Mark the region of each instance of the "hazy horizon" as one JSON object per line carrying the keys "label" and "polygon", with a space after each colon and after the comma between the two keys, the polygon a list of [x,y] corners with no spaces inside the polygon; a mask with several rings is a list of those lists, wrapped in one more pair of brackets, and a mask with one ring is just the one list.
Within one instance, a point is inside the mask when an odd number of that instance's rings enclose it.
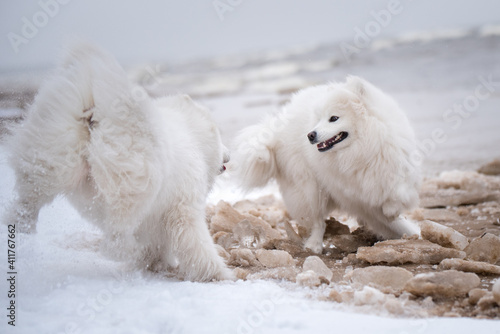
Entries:
{"label": "hazy horizon", "polygon": [[139,3],[131,0],[102,2],[95,0],[80,2],[73,0],[32,0],[14,3],[0,2],[0,30],[1,38],[0,72],[16,72],[48,67],[53,65],[62,46],[68,41],[77,38],[95,43],[115,54],[121,63],[130,64],[158,61],[174,62],[208,57],[234,55],[265,50],[348,41],[354,38],[356,28],[363,30],[369,22],[376,22],[375,14],[394,8],[397,14],[379,19],[384,21],[376,37],[392,36],[410,32],[460,28],[471,28],[483,25],[500,23],[500,3],[494,0],[466,1],[443,0],[437,5],[429,0],[419,1],[404,0],[351,2],[346,0],[328,1],[323,0],[301,1],[289,3],[285,0],[277,0],[269,3],[263,0],[247,1],[242,0],[190,1],[181,2],[153,0],[146,3]]}

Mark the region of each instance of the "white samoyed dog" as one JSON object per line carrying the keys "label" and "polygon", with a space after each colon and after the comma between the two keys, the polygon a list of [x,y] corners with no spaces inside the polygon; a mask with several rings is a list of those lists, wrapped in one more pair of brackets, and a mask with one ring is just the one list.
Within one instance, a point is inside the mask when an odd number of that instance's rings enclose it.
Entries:
{"label": "white samoyed dog", "polygon": [[65,195],[82,216],[101,227],[105,235],[103,245],[115,255],[126,258],[143,267],[158,270],[175,269],[180,276],[186,279],[200,281],[231,279],[232,274],[218,254],[205,220],[205,201],[216,176],[224,169],[223,163],[228,161],[218,129],[205,108],[195,103],[187,95],[151,99],[141,87],[131,83],[125,72],[112,56],[90,45],[80,45],[69,51],[54,75],[42,85],[25,119],[7,142],[10,153],[10,162],[15,171],[17,196],[13,201],[4,218],[5,223],[14,224],[19,232],[35,232],[39,210],[60,194]]}
{"label": "white samoyed dog", "polygon": [[419,166],[411,160],[411,155],[416,148],[414,133],[405,114],[393,99],[363,79],[351,76],[343,83],[334,83],[307,88],[297,93],[279,114],[265,119],[261,124],[247,127],[237,136],[232,162],[228,168],[247,189],[264,186],[271,178],[277,181],[288,211],[295,220],[311,232],[304,246],[317,253],[321,252],[326,218],[332,210],[339,209],[357,218],[358,223],[365,226],[381,238],[387,239],[420,233],[419,227],[400,215],[418,205],[420,178]]}

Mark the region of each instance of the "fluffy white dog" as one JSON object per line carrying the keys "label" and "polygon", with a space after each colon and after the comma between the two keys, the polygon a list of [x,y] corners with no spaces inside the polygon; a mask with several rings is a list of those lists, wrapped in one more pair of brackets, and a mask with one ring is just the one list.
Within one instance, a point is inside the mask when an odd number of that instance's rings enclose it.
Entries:
{"label": "fluffy white dog", "polygon": [[6,223],[15,223],[18,230],[25,232],[35,232],[39,210],[60,194],[64,194],[84,217],[101,227],[104,232],[106,248],[123,257],[131,258],[139,265],[156,270],[176,269],[182,278],[200,281],[230,279],[232,274],[218,254],[205,221],[205,201],[216,176],[224,169],[225,151],[217,128],[206,109],[195,103],[187,95],[150,99],[143,89],[129,81],[125,72],[112,56],[92,46],[82,45],[69,51],[56,73],[42,85],[25,121],[14,132],[7,145],[10,149],[10,162],[16,173],[16,187],[18,195],[7,212]]}
{"label": "fluffy white dog", "polygon": [[369,83],[357,77],[348,77],[345,83],[335,83],[308,88],[296,94],[282,112],[273,117],[268,117],[262,124],[248,127],[241,132],[236,141],[236,150],[233,154],[231,170],[241,180],[244,187],[249,188],[264,186],[270,179],[276,179],[289,212],[296,221],[311,232],[304,246],[315,252],[321,252],[326,217],[334,209],[340,209],[357,218],[359,223],[366,226],[382,238],[396,238],[406,235],[419,234],[419,228],[400,215],[417,205],[420,180],[419,167],[411,160],[411,154],[415,149],[415,136],[404,113],[393,99]]}

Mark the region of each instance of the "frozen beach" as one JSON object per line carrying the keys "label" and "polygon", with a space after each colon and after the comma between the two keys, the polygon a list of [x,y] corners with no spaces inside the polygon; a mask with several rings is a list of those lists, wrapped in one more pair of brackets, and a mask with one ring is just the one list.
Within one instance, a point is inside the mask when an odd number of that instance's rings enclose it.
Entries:
{"label": "frozen beach", "polygon": [[[335,302],[328,298],[328,289],[323,285],[317,288],[305,287],[283,279],[244,280],[204,284],[179,281],[161,274],[139,272],[104,257],[98,250],[101,232],[78,215],[64,198],[59,198],[40,213],[38,233],[34,235],[16,235],[17,305],[17,324],[15,330],[6,324],[5,317],[0,326],[5,333],[307,333],[346,331],[350,333],[468,333],[474,331],[485,333],[500,333],[499,318],[486,320],[469,317],[427,317],[421,307],[405,310],[398,315],[375,302],[362,305]],[[327,81],[342,81],[348,73],[364,77],[393,96],[407,112],[416,132],[423,171],[427,178],[449,170],[473,171],[500,156],[500,27],[486,26],[480,28],[410,35],[377,41],[347,57],[338,43],[173,64],[155,63],[129,67],[130,77],[144,86],[152,96],[182,92],[189,94],[210,108],[221,130],[225,144],[230,147],[235,134],[245,126],[256,123],[267,113],[276,112],[295,90]],[[44,74],[0,77],[0,124],[19,118],[31,100]],[[7,166],[5,150],[0,148],[0,211],[10,201],[14,184],[13,171]],[[223,200],[233,204],[244,196],[222,175],[209,199],[211,205]],[[2,280],[0,304],[5,313],[7,281]],[[271,186],[249,197],[272,194],[279,198],[277,189]],[[7,228],[1,228],[0,238],[6,246]],[[496,225],[487,231],[500,236],[500,228]],[[494,211],[487,219],[499,216]],[[332,282],[335,289],[343,287]]]}

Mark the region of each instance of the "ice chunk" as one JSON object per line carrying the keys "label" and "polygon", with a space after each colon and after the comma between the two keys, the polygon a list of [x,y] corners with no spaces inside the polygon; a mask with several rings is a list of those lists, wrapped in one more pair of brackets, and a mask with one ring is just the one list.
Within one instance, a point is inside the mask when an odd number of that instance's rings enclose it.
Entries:
{"label": "ice chunk", "polygon": [[303,244],[303,241],[301,237],[297,234],[288,220],[285,220],[284,223],[284,228],[289,240],[297,244]]}
{"label": "ice chunk", "polygon": [[259,272],[248,275],[247,279],[251,280],[262,279],[272,279],[287,280],[293,282],[295,282],[297,275],[299,271],[297,267],[279,267],[275,268],[272,268]]}
{"label": "ice chunk", "polygon": [[332,279],[333,273],[318,256],[310,256],[308,257],[307,257],[303,264],[303,271],[307,271],[311,270],[315,272],[318,276],[322,276],[326,278],[326,279],[330,281]]}
{"label": "ice chunk", "polygon": [[300,285],[312,287],[316,287],[322,284],[321,283],[320,277],[315,271],[311,270],[308,270],[298,274],[296,277],[296,282]]}
{"label": "ice chunk", "polygon": [[295,266],[295,262],[290,254],[284,251],[280,250],[274,250],[258,249],[256,252],[256,256],[260,263],[266,267],[272,268],[279,267],[284,267]]}
{"label": "ice chunk", "polygon": [[500,266],[495,265],[483,262],[475,261],[470,261],[458,259],[445,259],[440,263],[439,268],[445,270],[452,269],[467,272],[472,272],[477,274],[496,275],[500,275]]}
{"label": "ice chunk", "polygon": [[455,230],[451,228],[434,222],[429,220],[419,222],[420,225],[422,238],[445,247],[456,248],[454,249],[463,250],[469,245],[468,238],[463,235]]}
{"label": "ice chunk", "polygon": [[294,257],[305,252],[303,248],[302,244],[298,244],[293,242],[289,240],[281,239],[274,239],[270,241],[263,245],[263,248],[268,249],[276,249],[285,251],[290,254]]}
{"label": "ice chunk", "polygon": [[439,189],[432,192],[420,192],[420,205],[425,208],[431,208],[453,206],[477,204],[489,201],[493,201],[498,199],[498,195],[488,192],[472,192],[463,190],[449,189]]}
{"label": "ice chunk", "polygon": [[495,264],[500,258],[500,238],[490,233],[487,233],[482,236],[473,240],[465,250],[468,259],[476,261],[481,261],[490,263]]}
{"label": "ice chunk", "polygon": [[233,209],[229,203],[223,201],[219,201],[215,208],[215,213],[212,217],[210,227],[212,234],[220,231],[231,232],[236,224],[244,219],[240,213]]}
{"label": "ice chunk", "polygon": [[237,249],[232,249],[230,253],[230,257],[229,264],[235,266],[241,266],[245,267],[250,266],[254,266],[258,265],[258,262],[255,256],[251,250],[246,248],[239,248]]}
{"label": "ice chunk", "polygon": [[248,270],[238,267],[233,270],[233,273],[237,279],[246,280],[248,277],[250,273]]}
{"label": "ice chunk", "polygon": [[427,220],[435,221],[450,222],[457,222],[461,221],[460,215],[455,212],[448,209],[426,209],[420,208],[415,210],[411,214],[411,218],[418,221]]}
{"label": "ice chunk", "polygon": [[250,222],[254,229],[262,229],[264,238],[266,240],[260,240],[263,242],[274,239],[278,239],[282,237],[280,233],[263,220],[248,214],[241,214],[232,207],[228,202],[220,201],[215,208],[215,214],[212,218],[210,227],[212,234],[222,231],[227,232],[232,232],[236,225],[245,219]]}
{"label": "ice chunk", "polygon": [[266,239],[266,234],[262,226],[255,226],[246,219],[245,219],[240,222],[234,226],[233,231],[233,235],[235,240],[237,240],[240,245],[247,248],[254,247],[259,247]]}
{"label": "ice chunk", "polygon": [[495,300],[498,305],[500,306],[500,280],[499,278],[493,286],[492,291]]}
{"label": "ice chunk", "polygon": [[478,172],[483,174],[490,175],[500,175],[500,160],[498,159],[493,161],[492,161],[489,163],[480,167],[478,170]]}
{"label": "ice chunk", "polygon": [[403,290],[406,284],[414,276],[411,272],[403,268],[379,266],[371,266],[373,267],[358,268],[347,274],[345,278],[350,280],[355,284],[368,285],[385,292],[397,292]]}
{"label": "ice chunk", "polygon": [[360,291],[355,291],[353,300],[355,305],[374,305],[386,303],[385,302],[387,298],[385,294],[379,290],[368,286],[366,286]]}
{"label": "ice chunk", "polygon": [[389,240],[377,243],[372,247],[359,247],[356,257],[361,260],[368,262],[372,264],[379,263],[394,265],[409,263],[428,264],[439,264],[443,259],[450,258],[465,258],[465,252],[454,249],[443,247],[425,240],[415,240],[400,239],[396,240]]}
{"label": "ice chunk", "polygon": [[488,291],[484,289],[476,288],[473,289],[468,292],[469,299],[468,300],[468,301],[470,305],[476,305],[481,298],[488,294]]}
{"label": "ice chunk", "polygon": [[480,285],[480,279],[476,274],[470,273],[466,273],[454,270],[447,270],[447,271],[419,274],[407,282],[405,290],[417,296],[448,297],[454,297],[465,296],[470,291]]}

